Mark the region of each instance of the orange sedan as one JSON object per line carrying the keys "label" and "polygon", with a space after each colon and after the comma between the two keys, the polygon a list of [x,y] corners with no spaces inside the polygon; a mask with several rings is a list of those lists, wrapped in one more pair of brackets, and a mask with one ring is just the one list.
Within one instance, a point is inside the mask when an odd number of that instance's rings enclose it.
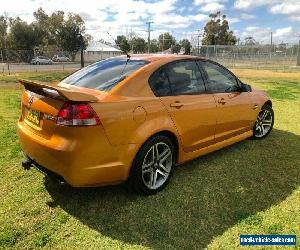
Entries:
{"label": "orange sedan", "polygon": [[17,125],[20,142],[25,155],[23,166],[27,169],[33,166],[45,173],[76,187],[105,185],[126,182],[137,191],[146,194],[153,194],[163,189],[169,181],[174,166],[250,137],[257,139],[265,138],[273,128],[274,114],[271,101],[265,92],[253,89],[248,85],[241,82],[232,72],[215,62],[198,57],[186,56],[146,55],[135,55],[130,57],[117,57],[97,62],[74,73],[58,83],[49,84],[24,80],[20,80],[25,89],[22,95],[22,114]]}

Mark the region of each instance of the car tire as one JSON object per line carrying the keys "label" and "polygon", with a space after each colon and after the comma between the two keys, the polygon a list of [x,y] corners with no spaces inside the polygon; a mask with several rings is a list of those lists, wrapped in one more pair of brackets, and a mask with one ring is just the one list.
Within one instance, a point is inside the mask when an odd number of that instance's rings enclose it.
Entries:
{"label": "car tire", "polygon": [[252,138],[255,139],[262,139],[269,135],[269,134],[272,130],[274,123],[274,112],[271,106],[266,104],[264,104],[259,113],[256,121],[253,128],[253,134]]}
{"label": "car tire", "polygon": [[170,179],[175,162],[176,156],[174,145],[172,141],[169,137],[162,135],[156,135],[147,140],[138,152],[134,161],[132,167],[129,178],[129,185],[130,189],[142,194],[148,195],[152,195],[164,189],[168,183]]}

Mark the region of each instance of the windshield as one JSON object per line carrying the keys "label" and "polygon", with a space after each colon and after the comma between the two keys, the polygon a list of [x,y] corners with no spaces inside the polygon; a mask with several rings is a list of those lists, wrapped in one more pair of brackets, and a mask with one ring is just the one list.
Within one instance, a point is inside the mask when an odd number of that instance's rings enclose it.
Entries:
{"label": "windshield", "polygon": [[90,65],[78,71],[64,79],[62,83],[83,87],[95,89],[103,91],[107,91],[114,87],[117,83],[121,81],[130,74],[149,63],[148,61],[142,60],[129,60],[125,68],[125,66],[127,59],[125,58],[111,58]]}

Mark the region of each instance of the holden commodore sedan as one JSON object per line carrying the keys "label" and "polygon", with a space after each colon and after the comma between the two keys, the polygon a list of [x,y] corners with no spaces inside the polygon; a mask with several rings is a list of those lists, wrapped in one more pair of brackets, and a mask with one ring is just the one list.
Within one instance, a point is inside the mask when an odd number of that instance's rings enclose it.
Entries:
{"label": "holden commodore sedan", "polygon": [[134,190],[149,195],[162,190],[168,183],[174,166],[248,138],[263,139],[271,132],[274,121],[274,114],[271,101],[264,91],[256,90],[241,81],[229,70],[217,63],[203,58],[189,56],[157,55],[134,55],[130,57],[117,57],[97,62],[74,73],[57,83],[50,84],[23,80],[19,80],[25,87],[22,97],[22,113],[17,125],[17,129],[21,145],[25,155],[23,167],[27,169],[35,167],[41,171],[75,187],[96,186],[127,182]]}

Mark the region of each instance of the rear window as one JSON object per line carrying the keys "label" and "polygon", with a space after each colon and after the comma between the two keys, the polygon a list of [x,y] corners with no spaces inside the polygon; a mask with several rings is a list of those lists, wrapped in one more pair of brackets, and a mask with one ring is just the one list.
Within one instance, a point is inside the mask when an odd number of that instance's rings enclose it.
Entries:
{"label": "rear window", "polygon": [[150,62],[143,60],[129,60],[126,66],[127,58],[113,58],[111,59],[107,59],[90,65],[78,71],[64,79],[62,83],[83,87],[95,89],[103,91],[107,91],[109,90],[129,75]]}

